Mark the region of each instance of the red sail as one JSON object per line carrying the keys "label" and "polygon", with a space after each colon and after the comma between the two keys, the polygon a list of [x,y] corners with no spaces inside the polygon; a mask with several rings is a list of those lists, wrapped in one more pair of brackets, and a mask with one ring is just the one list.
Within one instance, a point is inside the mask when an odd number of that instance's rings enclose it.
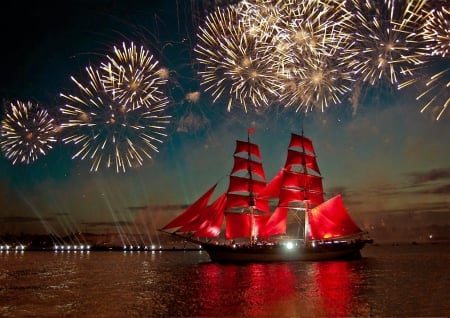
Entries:
{"label": "red sail", "polygon": [[350,216],[347,211],[342,200],[341,195],[337,195],[318,206],[312,209],[308,212],[309,232],[308,234],[309,238],[314,240],[331,239],[336,237],[353,235],[354,234],[361,233],[362,231],[355,223]]}
{"label": "red sail", "polygon": [[288,153],[285,165],[285,168],[288,169],[292,167],[294,165],[301,165],[305,164],[307,168],[308,168],[319,174],[320,174],[320,172],[316,159],[316,157],[308,154],[289,149],[288,148]]}
{"label": "red sail", "polygon": [[306,198],[312,206],[315,206],[323,203],[324,201],[324,197],[322,192],[309,192],[308,195],[308,197]]}
{"label": "red sail", "polygon": [[225,215],[226,229],[225,234],[225,238],[228,239],[243,238],[250,237],[251,233],[251,218],[249,214],[229,213]]}
{"label": "red sail", "polygon": [[163,229],[168,229],[182,226],[186,226],[191,223],[195,222],[199,215],[198,211],[203,209],[207,206],[210,199],[218,183],[212,186],[209,190],[177,217],[165,226],[164,225]]}
{"label": "red sail", "polygon": [[235,208],[239,208],[248,207],[249,205],[249,199],[247,195],[232,194],[228,194],[227,196],[226,207],[225,209],[227,210]]}
{"label": "red sail", "polygon": [[268,200],[267,200],[256,198],[255,203],[256,209],[266,213],[266,214],[270,214],[270,209]]}
{"label": "red sail", "polygon": [[305,190],[305,192],[314,191],[323,192],[322,178],[321,177],[297,172],[285,171],[282,183],[282,187],[291,187]]}
{"label": "red sail", "polygon": [[232,170],[231,173],[232,174],[242,171],[247,171],[249,167],[247,166],[250,165],[250,169],[252,173],[258,175],[263,181],[267,180],[264,172],[263,165],[262,163],[250,160],[248,160],[245,158],[235,156],[234,159],[234,165]]}
{"label": "red sail", "polygon": [[[227,193],[227,198],[225,210],[229,210],[244,209],[248,207],[249,207],[249,199],[248,195],[243,195]],[[257,209],[266,213],[270,213],[270,210],[268,200],[263,199],[259,198],[255,198],[255,205]]]}
{"label": "red sail", "polygon": [[280,191],[278,206],[285,207],[289,206],[290,204],[303,202],[305,199],[305,194],[304,190],[299,189],[283,188]]}
{"label": "red sail", "polygon": [[268,183],[267,183],[265,187],[258,195],[259,197],[266,198],[277,198],[279,195],[281,185],[283,180],[284,170],[280,170],[276,176]]}
{"label": "red sail", "polygon": [[[252,234],[252,217],[250,214],[232,213],[227,213],[225,217],[226,225],[225,238],[229,240],[239,238],[249,238]],[[261,229],[268,220],[269,216],[265,215],[253,215],[254,222],[254,226],[253,230],[255,235],[259,235]]]}
{"label": "red sail", "polygon": [[292,132],[291,136],[290,145],[289,143],[289,148],[294,147],[298,147],[302,148],[307,151],[308,151],[313,154],[315,154],[314,148],[311,140],[301,135],[293,134]]}
{"label": "red sail", "polygon": [[261,160],[261,156],[260,151],[258,145],[242,141],[238,140],[236,142],[236,146],[234,154],[237,154],[242,152],[249,153]]}
{"label": "red sail", "polygon": [[287,216],[288,208],[278,207],[277,207],[274,212],[270,217],[266,224],[262,227],[260,235],[261,235],[263,239],[267,239],[269,237],[273,235],[284,234],[286,233],[286,228]]}
{"label": "red sail", "polygon": [[[249,190],[249,179],[241,177],[234,176],[230,176],[230,182],[228,192],[248,192]],[[265,186],[265,182],[260,181],[252,180],[251,189],[253,193],[258,193],[263,190]]]}
{"label": "red sail", "polygon": [[207,221],[203,222],[199,227],[195,234],[198,237],[218,237],[221,231],[222,224],[224,219],[224,212],[226,200],[226,192],[220,196],[209,206],[205,209],[204,214],[206,218],[207,215]]}

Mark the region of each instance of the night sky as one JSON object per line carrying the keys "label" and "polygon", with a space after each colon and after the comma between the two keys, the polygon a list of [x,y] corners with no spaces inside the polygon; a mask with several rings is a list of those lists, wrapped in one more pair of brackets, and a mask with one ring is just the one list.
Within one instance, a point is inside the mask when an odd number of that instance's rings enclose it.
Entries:
{"label": "night sky", "polygon": [[[73,87],[70,76],[83,78],[86,66],[96,64],[117,45],[127,41],[145,45],[162,65],[171,71],[166,92],[170,100],[166,113],[172,117],[166,129],[167,136],[152,155],[153,159],[119,174],[113,169],[90,172],[90,162],[72,158],[72,147],[59,142],[47,154],[31,164],[14,164],[4,156],[0,156],[0,233],[55,233],[62,235],[76,231],[103,233],[112,233],[120,226],[129,231],[147,231],[151,233],[192,202],[211,186],[229,173],[236,139],[246,140],[248,127],[254,127],[252,141],[260,145],[267,177],[272,178],[283,164],[291,132],[304,133],[313,140],[328,197],[340,193],[356,221],[366,230],[390,225],[391,220],[401,221],[394,226],[406,230],[419,225],[450,224],[450,154],[449,150],[450,130],[448,110],[438,121],[435,113],[428,111],[420,112],[421,106],[416,100],[417,92],[414,86],[399,90],[387,84],[365,85],[356,110],[347,99],[338,105],[331,105],[322,112],[318,109],[295,112],[294,108],[274,107],[260,112],[250,107],[246,113],[238,105],[227,112],[226,101],[212,102],[211,96],[200,87],[193,50],[197,29],[206,13],[221,1],[172,0],[158,1],[71,0],[1,3],[0,24],[2,47],[0,90],[4,106],[17,100],[30,101],[46,106],[51,114],[55,114],[62,103],[59,93],[70,91]],[[187,94],[200,91],[200,99],[193,101],[186,100]],[[448,58],[438,68],[449,68]],[[5,117],[2,109],[0,119]],[[448,88],[444,91],[448,99]]]}

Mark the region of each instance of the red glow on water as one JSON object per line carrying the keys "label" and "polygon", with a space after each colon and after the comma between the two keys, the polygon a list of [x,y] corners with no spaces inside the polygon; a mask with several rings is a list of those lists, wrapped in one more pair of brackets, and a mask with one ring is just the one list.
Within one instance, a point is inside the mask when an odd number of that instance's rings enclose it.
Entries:
{"label": "red glow on water", "polygon": [[210,303],[214,303],[214,308],[203,307],[199,316],[213,316],[217,315],[230,316],[248,316],[267,315],[267,311],[263,309],[269,307],[277,307],[279,303],[291,298],[294,293],[296,280],[295,276],[292,272],[289,264],[279,264],[268,266],[264,264],[231,265],[215,264],[206,264],[202,272],[203,279],[201,293],[200,297],[206,297]]}
{"label": "red glow on water", "polygon": [[348,262],[333,261],[335,262],[322,262],[314,263],[314,275],[323,303],[324,310],[328,315],[335,316],[348,316],[351,309],[351,304],[355,286],[352,277],[351,268]]}

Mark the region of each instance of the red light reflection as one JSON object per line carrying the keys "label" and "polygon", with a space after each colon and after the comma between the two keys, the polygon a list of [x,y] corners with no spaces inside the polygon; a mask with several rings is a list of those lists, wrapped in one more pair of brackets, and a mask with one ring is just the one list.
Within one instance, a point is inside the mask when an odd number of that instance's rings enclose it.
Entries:
{"label": "red light reflection", "polygon": [[206,264],[202,269],[202,287],[200,291],[200,297],[207,300],[199,313],[200,316],[259,316],[268,314],[267,308],[275,308],[286,299],[290,299],[294,293],[297,279],[293,273],[289,264],[283,264],[256,264],[238,265]]}
{"label": "red light reflection", "polygon": [[349,262],[339,261],[335,261],[331,262],[321,262],[313,263],[315,281],[316,281],[323,304],[323,308],[327,315],[332,316],[348,316],[352,308],[352,302],[355,291],[355,277],[352,277],[352,270]]}

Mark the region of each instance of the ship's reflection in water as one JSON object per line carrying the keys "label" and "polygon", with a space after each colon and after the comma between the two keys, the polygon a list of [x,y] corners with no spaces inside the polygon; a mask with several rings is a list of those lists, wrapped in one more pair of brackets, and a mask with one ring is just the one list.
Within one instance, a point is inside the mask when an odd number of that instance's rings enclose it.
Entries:
{"label": "ship's reflection in water", "polygon": [[357,270],[362,266],[360,261],[352,262],[331,261],[327,262],[304,262],[236,265],[217,264],[213,263],[203,264],[199,272],[200,288],[201,309],[197,314],[201,316],[262,316],[273,317],[277,316],[300,317],[325,316],[350,316],[355,314],[355,305],[359,316],[364,313],[364,301],[362,304],[354,303],[360,301],[361,294],[355,301],[354,296],[362,282],[361,273]]}

